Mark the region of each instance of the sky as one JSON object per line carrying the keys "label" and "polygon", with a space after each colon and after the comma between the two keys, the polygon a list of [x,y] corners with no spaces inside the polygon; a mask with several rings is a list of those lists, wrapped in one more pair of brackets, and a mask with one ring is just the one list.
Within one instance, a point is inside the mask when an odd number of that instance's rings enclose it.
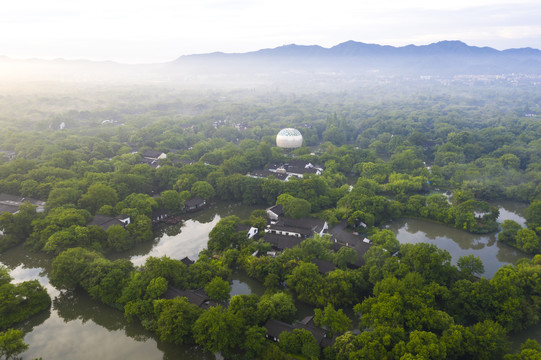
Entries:
{"label": "sky", "polygon": [[0,14],[0,55],[17,58],[109,60],[124,63],[150,63],[171,61],[182,55],[215,52],[244,52],[290,44],[332,46],[349,40],[386,45],[401,46],[410,44],[423,45],[443,40],[460,40],[475,46],[488,46],[498,49],[529,47],[541,49],[541,2],[537,0],[333,0],[98,0],[87,1],[66,0],[19,0],[3,2]]}

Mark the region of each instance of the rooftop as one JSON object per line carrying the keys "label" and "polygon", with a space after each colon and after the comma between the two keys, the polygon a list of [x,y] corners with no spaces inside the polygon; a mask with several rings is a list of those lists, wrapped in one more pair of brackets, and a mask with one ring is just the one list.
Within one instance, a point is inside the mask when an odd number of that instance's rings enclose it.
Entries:
{"label": "rooftop", "polygon": [[292,236],[273,234],[269,233],[265,233],[263,238],[266,242],[270,243],[273,247],[279,250],[283,250],[285,249],[292,248],[299,245],[304,240],[301,238]]}
{"label": "rooftop", "polygon": [[196,196],[186,200],[185,205],[186,206],[188,207],[200,205],[205,203],[205,201],[202,197]]}

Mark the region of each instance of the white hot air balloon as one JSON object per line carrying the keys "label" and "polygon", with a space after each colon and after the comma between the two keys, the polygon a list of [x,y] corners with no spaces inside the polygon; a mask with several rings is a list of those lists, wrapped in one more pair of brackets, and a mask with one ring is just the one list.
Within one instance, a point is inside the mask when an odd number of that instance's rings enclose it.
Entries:
{"label": "white hot air balloon", "polygon": [[281,148],[285,148],[287,149],[294,148],[298,148],[302,146],[303,140],[302,134],[296,129],[292,128],[285,128],[280,130],[276,137],[276,145]]}

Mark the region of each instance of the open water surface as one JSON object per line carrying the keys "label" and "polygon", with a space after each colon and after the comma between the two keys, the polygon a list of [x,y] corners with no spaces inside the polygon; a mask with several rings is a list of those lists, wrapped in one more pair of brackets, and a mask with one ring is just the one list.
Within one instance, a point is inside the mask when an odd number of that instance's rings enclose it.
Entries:
{"label": "open water surface", "polygon": [[[389,223],[388,228],[396,233],[398,240],[402,243],[418,243],[422,242],[434,244],[440,248],[448,251],[451,255],[453,264],[462,256],[472,254],[479,257],[483,262],[485,270],[484,277],[491,278],[501,266],[514,263],[519,259],[530,256],[507,245],[497,242],[497,234],[473,234],[438,223],[421,219],[405,218]],[[500,215],[498,219],[500,223],[507,219],[514,220],[524,226],[524,212],[527,204],[508,202],[495,203],[500,209]]]}

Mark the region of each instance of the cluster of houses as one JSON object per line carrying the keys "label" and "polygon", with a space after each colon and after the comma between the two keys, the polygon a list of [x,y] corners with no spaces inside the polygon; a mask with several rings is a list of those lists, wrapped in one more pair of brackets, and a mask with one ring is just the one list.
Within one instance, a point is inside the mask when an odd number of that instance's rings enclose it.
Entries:
{"label": "cluster of houses", "polygon": [[14,214],[19,211],[19,206],[27,202],[32,204],[36,206],[36,212],[43,212],[44,210],[45,202],[40,200],[18,196],[2,193],[0,193],[0,214],[5,212]]}
{"label": "cluster of houses", "polygon": [[[321,236],[325,234],[330,234],[332,243],[331,250],[336,251],[345,246],[354,249],[358,255],[356,262],[350,265],[357,267],[364,265],[363,255],[367,252],[371,245],[370,241],[366,238],[355,234],[347,230],[347,223],[344,221],[332,228],[323,220],[315,219],[292,219],[284,217],[282,205],[276,205],[267,209],[268,223],[263,239],[272,245],[273,251],[268,254],[274,256],[277,252],[300,245],[302,241],[317,234]],[[318,259],[314,261],[321,273],[327,273],[334,270],[334,265],[326,261]]]}
{"label": "cluster of houses", "polygon": [[326,330],[315,325],[313,320],[314,316],[308,316],[300,321],[295,322],[294,324],[289,324],[279,320],[273,319],[269,319],[264,326],[267,332],[266,338],[279,343],[279,335],[283,332],[292,332],[296,329],[301,329],[308,330],[314,337],[319,346],[323,348],[331,346],[334,342],[336,338],[329,337]]}
{"label": "cluster of houses", "polygon": [[[364,261],[362,257],[371,246],[370,241],[347,230],[347,225],[344,221],[331,229],[324,220],[314,219],[293,219],[284,217],[283,208],[280,204],[267,209],[267,226],[262,239],[271,244],[273,249],[266,255],[275,256],[277,252],[299,245],[305,239],[318,235],[330,234],[332,242],[331,250],[336,251],[345,246],[355,249],[358,255],[357,261],[350,266],[355,267],[361,267]],[[266,338],[275,341],[279,341],[279,335],[283,332],[292,332],[296,329],[305,329],[313,335],[319,345],[324,348],[332,345],[335,339],[328,336],[328,332],[323,328],[316,326],[313,320],[314,316],[309,316],[292,324],[270,318],[264,325],[267,331]],[[169,299],[177,297],[184,297],[191,303],[203,309],[207,309],[213,306],[220,305],[227,308],[227,304],[212,300],[205,292],[203,288],[188,290],[169,287],[163,297]],[[325,274],[335,270],[335,264],[321,259],[316,259],[312,262],[317,266],[320,273]],[[239,224],[238,231],[247,231],[247,235],[250,239],[257,235],[261,236],[256,228]],[[188,258],[180,260],[189,268],[194,262]]]}
{"label": "cluster of houses", "polygon": [[[252,127],[246,123],[242,122],[240,123],[235,123],[234,122],[233,127],[239,131],[244,131]],[[216,129],[221,128],[219,127],[227,126],[227,125],[229,121],[228,119],[223,119],[219,120],[213,121],[213,127]]]}
{"label": "cluster of houses", "polygon": [[142,153],[142,159],[141,163],[146,164],[156,169],[160,167],[159,162],[159,160],[168,158],[166,157],[168,156],[164,153],[157,151],[149,150],[147,150]]}
{"label": "cluster of houses", "polygon": [[88,226],[92,225],[100,227],[106,231],[110,227],[114,225],[119,225],[125,228],[129,225],[131,220],[129,216],[122,214],[114,217],[102,215],[95,215],[91,221],[86,225]]}
{"label": "cluster of houses", "polygon": [[[18,212],[21,205],[25,203],[30,203],[36,206],[36,212],[44,212],[45,202],[39,200],[12,195],[3,193],[0,193],[0,215],[4,213],[9,213],[14,214]],[[4,236],[4,229],[0,227],[0,237]]]}
{"label": "cluster of houses", "polygon": [[249,173],[248,176],[255,178],[267,178],[270,176],[282,181],[288,181],[293,176],[300,178],[307,174],[321,175],[324,170],[322,166],[315,165],[309,162],[296,159],[293,159],[285,163],[279,164],[271,164],[267,169],[255,170]]}
{"label": "cluster of houses", "polygon": [[[279,320],[273,319],[269,319],[264,325],[267,331],[266,338],[278,342],[280,334],[285,331],[292,332],[296,329],[304,329],[309,331],[313,335],[317,342],[322,347],[327,347],[332,345],[335,339],[328,336],[326,330],[315,325],[313,320],[314,316],[305,317],[302,321],[298,321],[293,324],[289,324]],[[185,297],[189,303],[195,305],[204,310],[207,310],[211,307],[219,305],[223,307],[228,307],[226,303],[221,302],[210,299],[210,298],[203,288],[187,290],[181,289],[171,286],[169,286],[165,293],[161,296],[166,299],[173,299],[177,297]],[[186,257],[181,260],[187,267],[191,266],[194,262]]]}
{"label": "cluster of houses", "polygon": [[0,158],[4,157],[4,158],[9,161],[14,160],[17,154],[16,152],[7,150],[0,150]]}
{"label": "cluster of houses", "polygon": [[[98,226],[106,230],[113,225],[119,225],[125,228],[129,225],[131,220],[129,216],[121,214],[116,216],[96,215],[93,218],[87,225],[88,226],[93,225]],[[206,200],[201,197],[197,196],[186,200],[183,210],[189,213],[198,211],[204,209],[207,204]],[[171,217],[169,213],[164,209],[157,209],[152,211],[151,220],[153,225],[163,222],[167,222]]]}

